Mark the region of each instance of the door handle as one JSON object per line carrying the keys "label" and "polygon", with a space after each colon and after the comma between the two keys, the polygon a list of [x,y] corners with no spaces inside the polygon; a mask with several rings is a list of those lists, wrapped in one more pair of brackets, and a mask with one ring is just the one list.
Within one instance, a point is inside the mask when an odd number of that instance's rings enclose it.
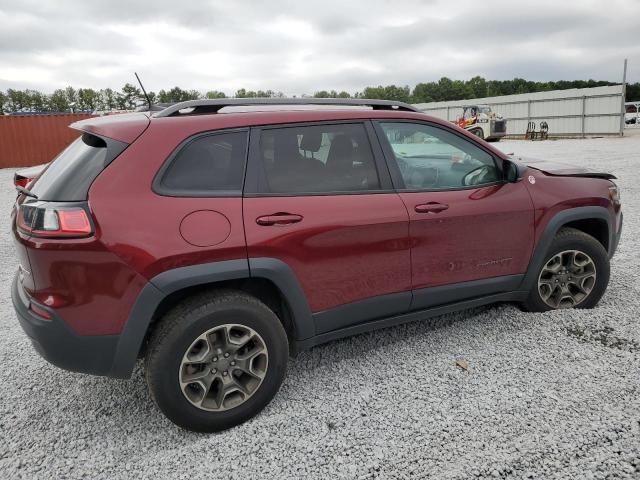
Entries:
{"label": "door handle", "polygon": [[263,226],[282,226],[300,222],[303,218],[302,216],[297,214],[281,213],[274,213],[274,214],[262,216],[256,218],[256,224]]}
{"label": "door handle", "polygon": [[414,208],[417,213],[439,213],[449,208],[449,205],[436,202],[429,202],[429,203],[417,205]]}

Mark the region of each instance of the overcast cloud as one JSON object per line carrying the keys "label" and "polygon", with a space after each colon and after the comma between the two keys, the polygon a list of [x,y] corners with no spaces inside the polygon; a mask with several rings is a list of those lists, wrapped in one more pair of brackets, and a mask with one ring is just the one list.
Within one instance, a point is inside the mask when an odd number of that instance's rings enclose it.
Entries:
{"label": "overcast cloud", "polygon": [[287,94],[309,94],[321,89],[347,90],[352,93],[372,84],[414,85],[419,82],[436,80],[443,76],[464,80],[478,74],[490,79],[526,78],[531,80],[588,79],[621,81],[623,58],[630,58],[628,80],[640,82],[640,1],[632,0],[483,1],[451,0],[325,0],[321,1],[285,0],[255,1],[95,0],[0,0],[0,88],[35,88],[47,92],[66,86],[119,89],[125,82],[134,82],[133,71],[139,72],[147,88],[155,91],[173,86],[204,91],[216,89],[231,94],[239,88],[283,91]]}

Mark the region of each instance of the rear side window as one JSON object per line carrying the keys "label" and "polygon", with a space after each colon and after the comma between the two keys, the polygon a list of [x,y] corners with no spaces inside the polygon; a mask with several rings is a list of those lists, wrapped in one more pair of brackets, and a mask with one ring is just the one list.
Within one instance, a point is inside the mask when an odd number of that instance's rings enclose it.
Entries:
{"label": "rear side window", "polygon": [[168,166],[161,174],[161,179],[156,189],[161,193],[176,196],[203,196],[227,194],[240,194],[242,190],[247,148],[247,131],[236,131],[203,135],[188,141],[169,162]]}
{"label": "rear side window", "polygon": [[37,196],[39,200],[48,201],[86,201],[89,187],[98,174],[126,148],[128,144],[109,139],[105,139],[85,132],[81,137],[73,142],[55,158],[36,180],[29,185],[29,190]]}
{"label": "rear side window", "polygon": [[264,180],[261,187],[262,193],[277,193],[281,194],[296,193],[331,193],[368,191],[381,189],[373,155],[364,125],[360,124],[332,124],[266,129],[262,131],[260,141],[260,154],[264,169]]}

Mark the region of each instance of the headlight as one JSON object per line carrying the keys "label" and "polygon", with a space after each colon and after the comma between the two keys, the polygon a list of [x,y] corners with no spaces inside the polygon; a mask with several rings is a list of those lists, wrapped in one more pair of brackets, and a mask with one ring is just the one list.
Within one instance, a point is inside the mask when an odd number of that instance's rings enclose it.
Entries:
{"label": "headlight", "polygon": [[620,203],[621,198],[620,193],[620,191],[617,185],[614,184],[608,188],[609,190],[609,197],[613,203]]}

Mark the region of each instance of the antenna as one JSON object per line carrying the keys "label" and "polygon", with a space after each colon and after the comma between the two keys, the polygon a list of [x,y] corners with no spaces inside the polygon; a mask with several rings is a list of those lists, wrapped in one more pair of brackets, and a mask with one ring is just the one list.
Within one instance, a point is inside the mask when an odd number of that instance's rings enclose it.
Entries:
{"label": "antenna", "polygon": [[152,103],[149,96],[146,91],[136,71],[134,73],[141,88],[143,92],[149,106],[150,112],[152,108]]}

